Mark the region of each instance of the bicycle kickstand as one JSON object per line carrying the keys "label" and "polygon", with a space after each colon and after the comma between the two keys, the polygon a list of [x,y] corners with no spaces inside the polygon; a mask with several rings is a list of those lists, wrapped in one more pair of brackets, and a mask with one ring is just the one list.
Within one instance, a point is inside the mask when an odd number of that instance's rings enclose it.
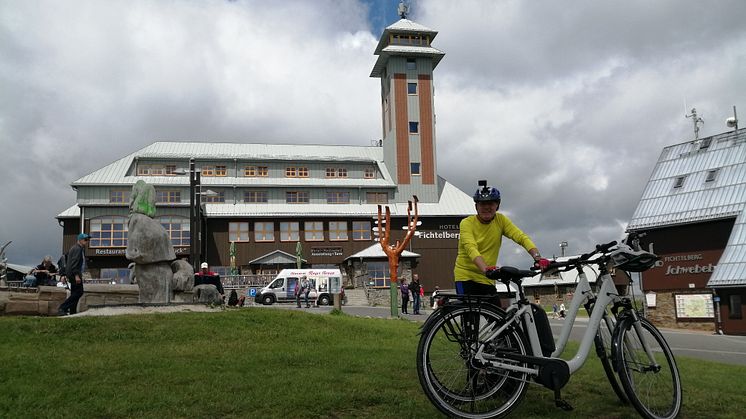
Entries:
{"label": "bicycle kickstand", "polygon": [[555,389],[554,391],[555,401],[555,406],[565,411],[572,411],[573,409],[572,405],[571,405],[566,401],[561,398],[561,396],[560,389]]}

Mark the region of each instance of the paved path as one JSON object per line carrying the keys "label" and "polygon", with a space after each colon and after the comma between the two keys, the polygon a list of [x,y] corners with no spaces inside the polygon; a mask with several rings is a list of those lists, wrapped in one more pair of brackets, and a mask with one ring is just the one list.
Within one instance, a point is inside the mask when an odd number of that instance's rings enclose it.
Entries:
{"label": "paved path", "polygon": [[[679,329],[660,329],[674,354],[674,355],[740,365],[746,365],[746,336],[717,335],[712,333],[697,331],[691,331]],[[588,318],[578,318],[573,326],[573,330],[570,336],[571,340],[580,341],[587,328]],[[560,330],[564,323],[563,320],[549,320],[556,338],[559,334]]]}

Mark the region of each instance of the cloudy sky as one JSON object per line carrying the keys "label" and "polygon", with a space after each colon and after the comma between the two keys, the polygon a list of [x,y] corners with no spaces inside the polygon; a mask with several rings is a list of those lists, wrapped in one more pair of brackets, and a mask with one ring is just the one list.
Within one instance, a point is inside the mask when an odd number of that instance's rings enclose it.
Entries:
{"label": "cloudy sky", "polygon": [[[379,81],[368,77],[376,58],[372,54],[383,27],[395,22],[398,0],[289,0],[275,1],[127,0],[55,1],[12,0],[0,2],[0,131],[2,203],[0,207],[0,242],[13,241],[7,252],[11,263],[36,264],[47,253],[57,258],[61,251],[61,229],[54,217],[75,202],[70,182],[157,140],[366,145],[381,137]],[[620,238],[663,146],[693,139],[692,121],[683,115],[694,106],[704,120],[701,137],[727,131],[724,122],[735,106],[746,116],[746,2],[740,0],[506,1],[411,0],[410,19],[440,32],[432,44],[447,54],[434,73],[439,175],[471,194],[478,179],[487,179],[503,192],[502,210],[533,237],[545,255],[559,253],[558,242],[568,241],[570,253],[582,252],[594,244]],[[527,259],[515,246],[505,246],[500,262],[526,265]]]}

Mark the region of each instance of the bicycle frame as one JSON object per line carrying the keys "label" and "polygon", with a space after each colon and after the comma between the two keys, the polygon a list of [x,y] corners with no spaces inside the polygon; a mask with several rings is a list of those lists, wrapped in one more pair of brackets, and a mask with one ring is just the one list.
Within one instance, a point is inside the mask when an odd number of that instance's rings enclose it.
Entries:
{"label": "bicycle frame", "polygon": [[[490,333],[483,342],[489,342],[501,334],[508,328],[518,323],[523,319],[526,326],[524,329],[528,338],[533,356],[539,358],[557,358],[563,351],[567,343],[579,309],[586,302],[591,300],[594,296],[586,275],[581,272],[579,282],[570,305],[570,310],[561,331],[556,350],[548,357],[544,357],[541,351],[540,343],[530,304],[520,301],[513,303],[510,307],[517,307],[515,314],[505,324]],[[607,306],[619,299],[611,277],[608,273],[604,273],[599,279],[602,284],[595,302],[596,309],[592,311],[588,325],[576,354],[572,359],[566,362],[571,375],[581,368],[588,356]],[[488,354],[484,354],[485,343],[481,343],[475,357],[479,359],[490,363],[494,366],[504,369],[538,374],[538,368],[527,368],[495,361],[493,357]],[[523,300],[523,293],[521,289],[521,300]]]}

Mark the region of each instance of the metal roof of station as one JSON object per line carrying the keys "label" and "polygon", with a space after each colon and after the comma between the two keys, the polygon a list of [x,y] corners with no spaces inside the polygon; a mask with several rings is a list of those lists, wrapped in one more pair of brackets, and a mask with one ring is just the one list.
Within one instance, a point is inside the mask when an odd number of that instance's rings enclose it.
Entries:
{"label": "metal roof of station", "polygon": [[705,138],[665,147],[660,156],[627,229],[628,231],[643,230],[735,217],[735,223],[723,254],[707,286],[713,288],[746,285],[746,128]]}

